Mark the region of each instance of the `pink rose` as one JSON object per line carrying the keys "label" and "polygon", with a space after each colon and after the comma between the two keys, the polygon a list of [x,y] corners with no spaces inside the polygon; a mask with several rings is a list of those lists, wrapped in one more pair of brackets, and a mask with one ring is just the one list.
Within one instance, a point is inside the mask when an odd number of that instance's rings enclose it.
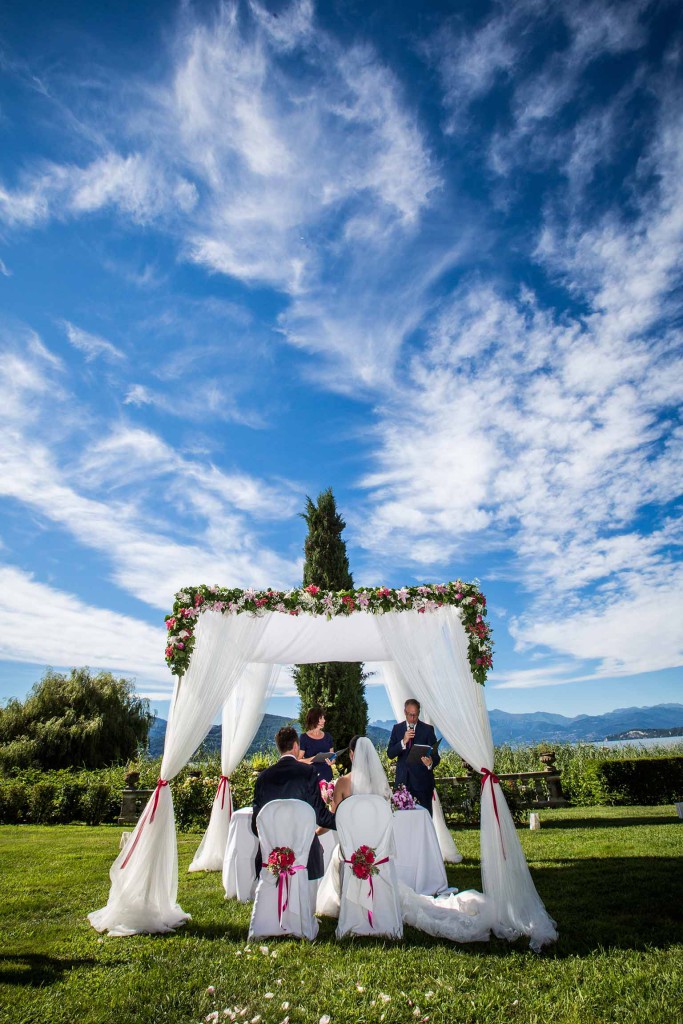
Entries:
{"label": "pink rose", "polygon": [[312,584],[304,588],[306,592],[312,595],[319,594],[320,588]]}

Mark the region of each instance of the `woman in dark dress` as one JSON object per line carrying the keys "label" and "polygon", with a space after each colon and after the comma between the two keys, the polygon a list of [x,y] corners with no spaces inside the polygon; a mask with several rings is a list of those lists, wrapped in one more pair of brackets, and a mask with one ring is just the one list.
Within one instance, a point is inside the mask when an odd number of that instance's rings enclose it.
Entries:
{"label": "woman in dark dress", "polygon": [[[300,758],[306,763],[311,763],[314,756],[322,752],[329,753],[334,752],[334,745],[331,735],[324,731],[325,721],[325,713],[323,707],[315,706],[307,713],[305,722],[306,730],[300,737]],[[332,768],[329,762],[325,761],[313,764],[320,778],[330,782],[333,777]]]}

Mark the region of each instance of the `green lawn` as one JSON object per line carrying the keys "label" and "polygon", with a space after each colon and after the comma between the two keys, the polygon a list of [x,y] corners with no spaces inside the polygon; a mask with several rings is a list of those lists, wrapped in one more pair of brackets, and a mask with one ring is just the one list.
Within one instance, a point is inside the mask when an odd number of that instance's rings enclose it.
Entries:
{"label": "green lawn", "polygon": [[[117,853],[120,828],[108,826],[0,826],[0,1020],[20,1024],[101,1024],[201,1022],[210,1012],[239,1009],[238,1020],[276,1024],[288,1017],[291,1024],[315,1024],[326,1013],[333,1024],[414,1022],[427,1018],[434,1024],[614,1022],[620,1024],[670,1024],[683,1020],[683,871],[683,825],[668,807],[640,808],[580,808],[542,813],[542,830],[519,832],[539,891],[560,930],[559,944],[540,957],[530,952],[524,940],[512,946],[500,941],[461,948],[408,929],[401,944],[367,940],[335,942],[333,922],[324,921],[315,945],[289,940],[270,941],[267,953],[245,947],[250,908],[224,901],[219,875],[188,875],[186,869],[200,837],[180,837],[180,904],[194,919],[174,935],[111,939],[98,936],[89,926],[84,915],[107,902],[109,865]],[[455,836],[466,860],[448,872],[452,885],[480,888],[477,831],[462,831]],[[215,998],[205,991],[215,985]]]}

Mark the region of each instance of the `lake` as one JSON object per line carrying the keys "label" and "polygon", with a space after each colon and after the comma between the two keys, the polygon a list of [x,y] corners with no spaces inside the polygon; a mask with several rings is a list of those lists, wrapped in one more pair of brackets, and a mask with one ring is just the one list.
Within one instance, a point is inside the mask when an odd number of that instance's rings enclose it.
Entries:
{"label": "lake", "polygon": [[683,744],[683,736],[667,736],[667,737],[615,740],[602,742],[596,745],[608,747],[641,747],[648,748],[660,746],[673,746]]}

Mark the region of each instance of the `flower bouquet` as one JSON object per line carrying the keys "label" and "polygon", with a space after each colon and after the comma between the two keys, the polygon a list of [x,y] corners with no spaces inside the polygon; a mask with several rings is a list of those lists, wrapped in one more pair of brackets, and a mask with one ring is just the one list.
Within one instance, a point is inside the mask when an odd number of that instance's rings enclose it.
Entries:
{"label": "flower bouquet", "polygon": [[400,785],[392,795],[391,800],[392,806],[392,810],[408,810],[415,809],[416,805],[416,801],[404,785]]}
{"label": "flower bouquet", "polygon": [[379,869],[375,861],[375,849],[366,845],[361,845],[352,855],[349,861],[354,875],[361,880],[366,880],[379,873]]}
{"label": "flower bouquet", "polygon": [[330,804],[334,795],[335,783],[333,782],[329,782],[324,779],[320,779],[319,784],[320,792],[323,800],[326,805]]}
{"label": "flower bouquet", "polygon": [[267,867],[270,872],[278,878],[283,874],[288,874],[295,862],[295,856],[293,850],[288,847],[276,847],[270,852],[267,862]]}

